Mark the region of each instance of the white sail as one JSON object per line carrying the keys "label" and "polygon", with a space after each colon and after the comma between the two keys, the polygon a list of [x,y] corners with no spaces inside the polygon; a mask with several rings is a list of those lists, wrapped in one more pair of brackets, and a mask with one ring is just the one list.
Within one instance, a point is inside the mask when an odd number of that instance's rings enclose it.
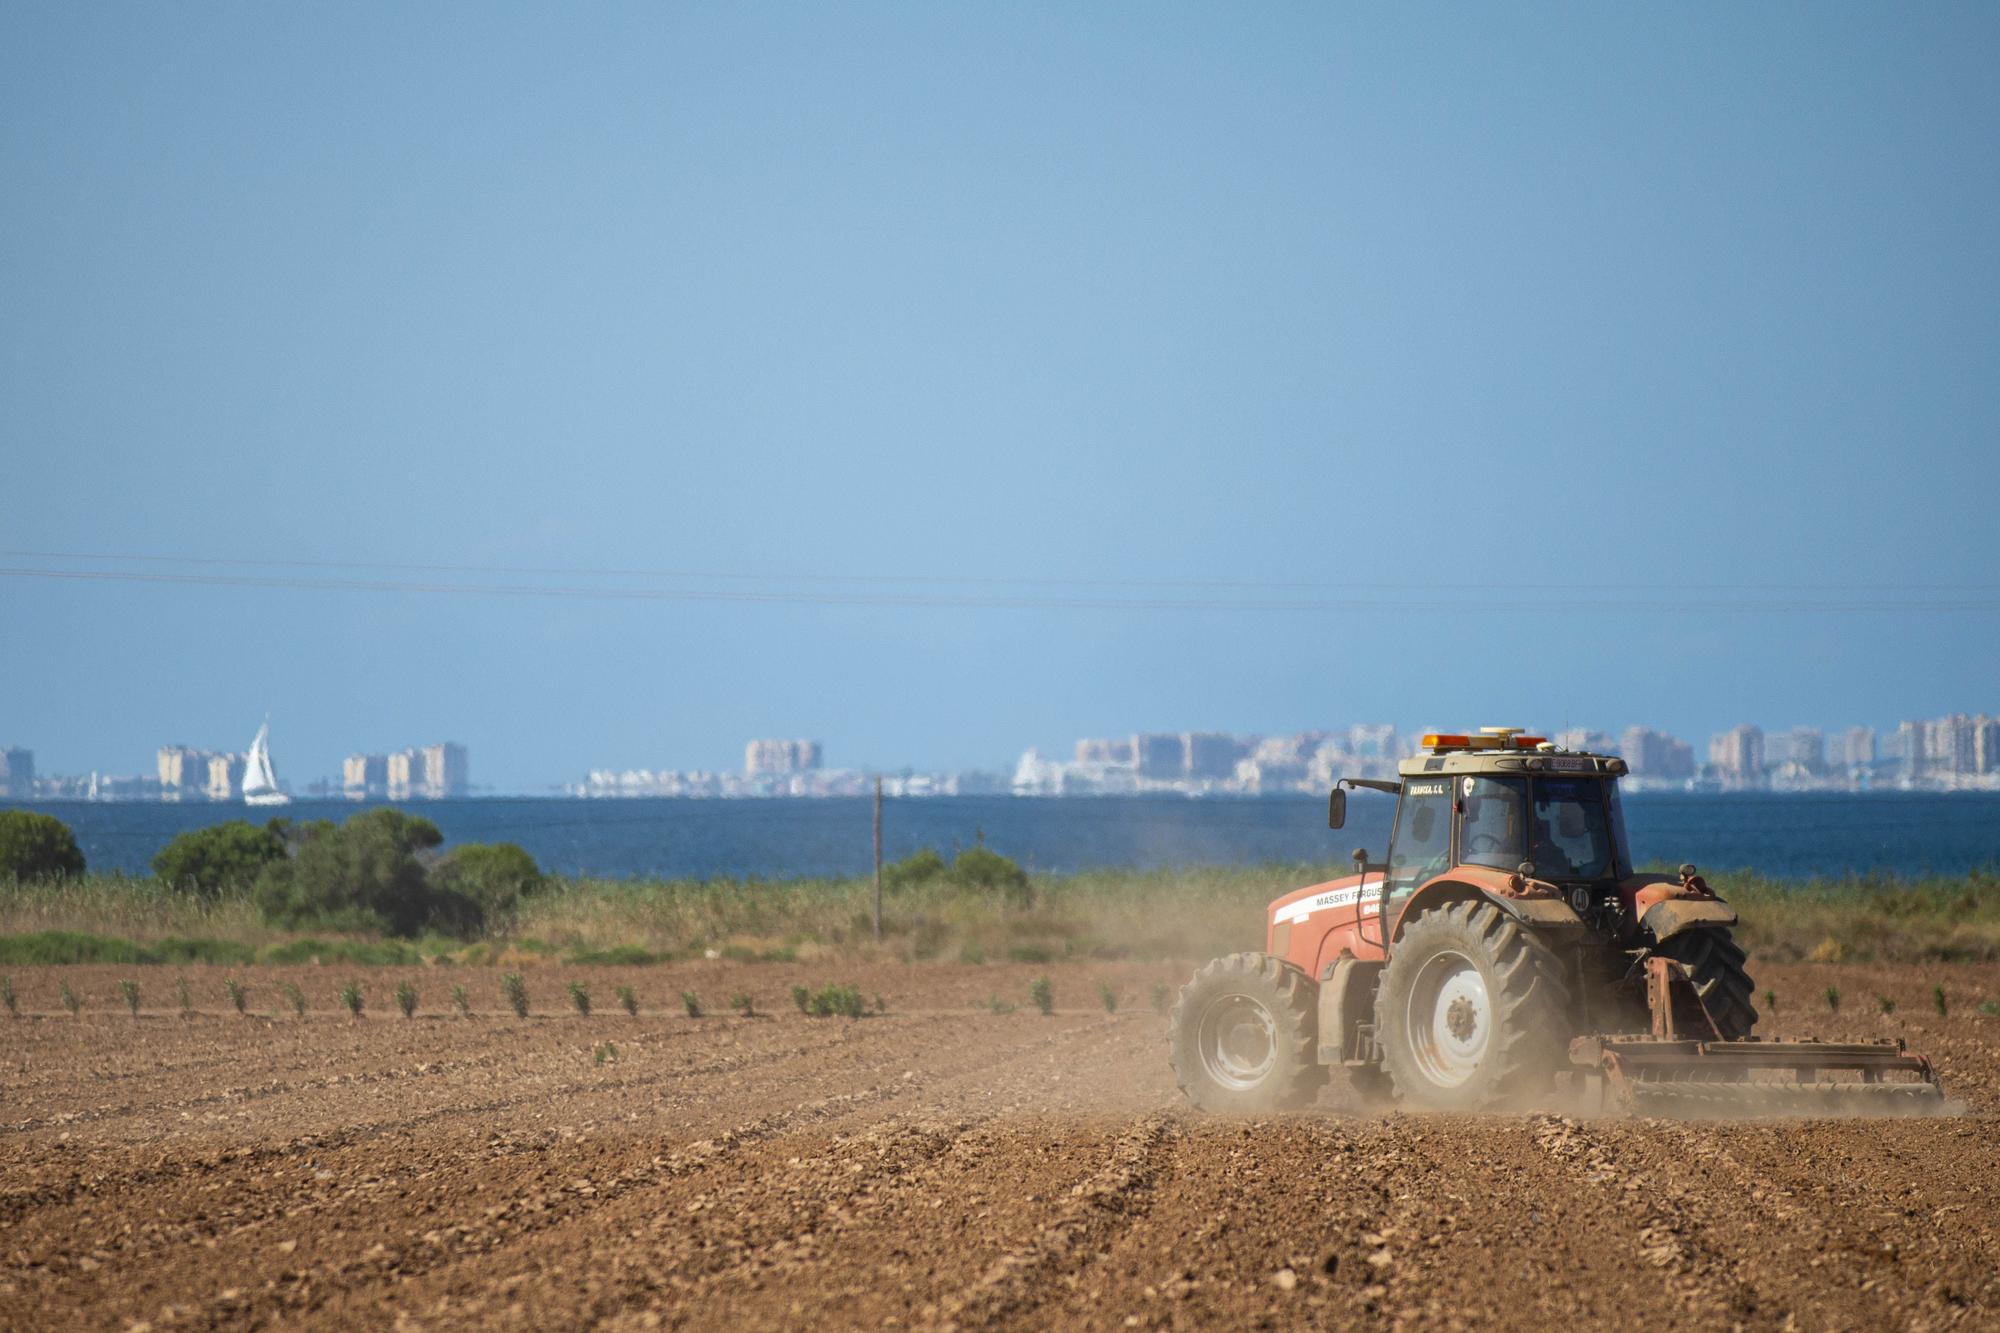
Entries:
{"label": "white sail", "polygon": [[247,803],[255,805],[275,805],[288,803],[289,797],[278,788],[269,753],[267,721],[261,726],[251,746],[246,760],[242,785],[242,796]]}

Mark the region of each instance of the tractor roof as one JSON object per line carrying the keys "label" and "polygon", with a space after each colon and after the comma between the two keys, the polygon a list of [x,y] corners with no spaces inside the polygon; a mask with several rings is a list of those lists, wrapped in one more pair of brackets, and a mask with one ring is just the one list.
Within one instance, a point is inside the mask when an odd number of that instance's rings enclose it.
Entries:
{"label": "tractor roof", "polygon": [[1475,733],[1455,734],[1433,733],[1424,735],[1421,746],[1429,753],[1399,762],[1398,773],[1405,777],[1442,773],[1463,774],[1522,775],[1535,772],[1623,775],[1628,769],[1621,757],[1564,751],[1543,738],[1524,734],[1518,728],[1486,727]]}

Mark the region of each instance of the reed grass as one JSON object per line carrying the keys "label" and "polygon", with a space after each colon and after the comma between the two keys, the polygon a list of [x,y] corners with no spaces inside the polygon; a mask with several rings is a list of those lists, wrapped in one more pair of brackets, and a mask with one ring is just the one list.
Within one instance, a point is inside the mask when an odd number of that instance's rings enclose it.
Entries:
{"label": "reed grass", "polygon": [[[208,903],[142,878],[91,876],[50,885],[0,885],[0,966],[64,963],[339,963],[368,966],[440,961],[513,967],[536,962],[632,965],[704,957],[773,962],[857,958],[1045,963],[1084,959],[1192,960],[1264,945],[1265,904],[1286,891],[1343,874],[1345,866],[1263,866],[1096,872],[1035,878],[1031,902],[940,880],[891,891],[884,905],[883,940],[875,943],[871,926],[872,884],[868,878],[765,881],[554,880],[503,929],[476,941],[293,933],[267,925],[240,898]],[[1746,871],[1707,876],[1742,915],[1737,937],[1755,958],[1778,962],[2000,961],[2000,873],[1983,869],[1963,876],[1864,875],[1783,880]]]}

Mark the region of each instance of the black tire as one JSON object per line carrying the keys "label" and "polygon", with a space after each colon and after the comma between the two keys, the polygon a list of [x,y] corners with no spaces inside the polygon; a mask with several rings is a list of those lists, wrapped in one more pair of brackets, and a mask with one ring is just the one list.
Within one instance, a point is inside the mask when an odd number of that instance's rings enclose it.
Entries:
{"label": "black tire", "polygon": [[1264,1112],[1310,1103],[1325,1081],[1326,1070],[1317,1063],[1316,991],[1301,971],[1268,954],[1238,952],[1203,966],[1181,990],[1171,1015],[1170,1059],[1179,1087],[1197,1108],[1212,1112]]}
{"label": "black tire", "polygon": [[1489,901],[1453,902],[1422,913],[1396,941],[1377,996],[1376,1037],[1384,1052],[1384,1068],[1398,1096],[1415,1107],[1445,1110],[1486,1110],[1546,1091],[1572,1037],[1571,1000],[1564,964],[1547,944]]}
{"label": "black tire", "polygon": [[1682,932],[1656,944],[1654,952],[1683,964],[1689,971],[1693,986],[1724,1040],[1740,1040],[1751,1036],[1759,1017],[1753,1001],[1754,983],[1746,969],[1746,956],[1726,928],[1702,928]]}

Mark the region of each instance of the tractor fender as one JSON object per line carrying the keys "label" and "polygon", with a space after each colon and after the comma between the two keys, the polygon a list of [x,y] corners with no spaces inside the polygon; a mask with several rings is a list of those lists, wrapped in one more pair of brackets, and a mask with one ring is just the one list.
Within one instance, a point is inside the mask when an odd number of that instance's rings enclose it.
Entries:
{"label": "tractor fender", "polygon": [[1655,941],[1661,941],[1691,928],[1706,926],[1730,926],[1738,921],[1738,913],[1726,903],[1714,898],[1677,897],[1660,901],[1646,910],[1641,920],[1642,927],[1652,935]]}
{"label": "tractor fender", "polygon": [[1318,1060],[1321,1065],[1366,1064],[1368,1053],[1362,1049],[1360,1025],[1373,1022],[1375,986],[1384,963],[1364,960],[1345,953],[1326,966],[1320,979],[1317,1004]]}
{"label": "tractor fender", "polygon": [[[1421,886],[1403,905],[1396,921],[1394,936],[1398,937],[1419,914],[1450,901],[1479,899],[1489,902],[1536,931],[1582,931],[1587,923],[1560,897],[1511,892],[1510,877],[1501,872],[1466,874],[1463,866],[1450,877],[1434,879]],[[1490,878],[1495,882],[1491,884],[1476,882]]]}

